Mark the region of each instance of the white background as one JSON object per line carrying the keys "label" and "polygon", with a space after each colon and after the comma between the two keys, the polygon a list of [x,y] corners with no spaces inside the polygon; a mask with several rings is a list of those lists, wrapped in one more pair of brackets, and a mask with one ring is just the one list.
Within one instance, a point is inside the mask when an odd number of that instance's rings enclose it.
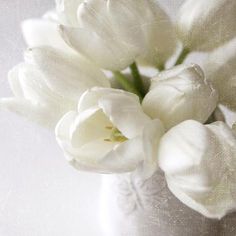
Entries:
{"label": "white background", "polygon": [[[53,133],[40,127],[28,122],[24,119],[8,112],[4,112],[0,111],[0,236],[102,236],[99,227],[99,210],[98,206],[99,192],[101,177],[95,174],[79,173],[66,163],[60,149],[57,145]],[[0,0],[0,97],[10,96],[11,94],[7,81],[7,71],[16,64],[22,60],[22,52],[26,48],[20,30],[20,22],[24,19],[41,16],[46,10],[53,8],[54,3],[53,0]],[[179,6],[181,0],[163,0],[161,1],[171,14],[174,16],[175,9]]]}

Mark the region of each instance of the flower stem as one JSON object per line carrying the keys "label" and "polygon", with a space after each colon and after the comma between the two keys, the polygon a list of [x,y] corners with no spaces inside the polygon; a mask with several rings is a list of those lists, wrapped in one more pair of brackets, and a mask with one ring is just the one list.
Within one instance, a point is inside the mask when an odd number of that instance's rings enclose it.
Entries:
{"label": "flower stem", "polygon": [[130,92],[134,93],[139,96],[140,100],[144,99],[143,98],[142,94],[139,92],[135,85],[126,78],[122,73],[118,71],[114,71],[113,73],[115,77],[115,78],[125,90]]}
{"label": "flower stem", "polygon": [[165,70],[165,65],[163,64],[159,65],[158,64],[157,68],[159,71],[160,72],[164,70]]}
{"label": "flower stem", "polygon": [[137,89],[143,97],[145,94],[143,81],[139,72],[139,70],[136,63],[134,62],[131,66],[130,64],[130,68],[134,81],[134,83]]}
{"label": "flower stem", "polygon": [[178,58],[175,64],[175,65],[179,65],[182,64],[190,52],[190,50],[186,48],[183,48],[183,49]]}
{"label": "flower stem", "polygon": [[225,122],[225,117],[223,113],[219,107],[216,107],[216,108],[213,112],[208,119],[205,124],[209,124],[214,122],[219,121]]}

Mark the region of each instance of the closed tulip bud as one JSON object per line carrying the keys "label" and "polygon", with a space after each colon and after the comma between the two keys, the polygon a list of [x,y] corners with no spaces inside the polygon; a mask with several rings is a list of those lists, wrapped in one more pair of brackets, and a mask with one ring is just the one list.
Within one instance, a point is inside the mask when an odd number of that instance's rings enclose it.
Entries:
{"label": "closed tulip bud", "polygon": [[102,68],[115,71],[124,69],[133,63],[134,61],[139,59],[148,63],[159,65],[163,65],[168,58],[174,53],[176,46],[176,38],[173,26],[168,16],[159,6],[156,1],[150,0],[142,0],[138,1],[132,0],[111,0],[107,1],[101,0],[90,0],[82,2],[79,6],[77,15],[79,26],[75,27],[61,26],[62,35],[67,43],[90,60],[96,63]]}
{"label": "closed tulip bud", "polygon": [[221,47],[210,53],[207,60],[204,65],[204,70],[206,74],[206,78],[211,82],[219,94],[219,102],[227,107],[232,110],[236,111],[236,39],[234,39],[222,47]]}
{"label": "closed tulip bud", "polygon": [[186,0],[181,7],[179,11],[179,15],[177,23],[177,29],[179,37],[182,41],[186,49],[191,50],[208,51],[213,49],[219,46],[235,37],[236,27],[236,0]]}
{"label": "closed tulip bud", "polygon": [[167,182],[169,188],[176,197],[186,205],[207,217],[219,219],[236,208],[236,137],[232,130],[223,122],[216,122],[209,125],[204,125],[195,121],[191,120],[182,123],[176,126],[166,133],[161,140],[158,153],[159,164],[161,168],[165,173]]}
{"label": "closed tulip bud", "polygon": [[100,70],[83,59],[81,57],[63,53],[52,48],[46,47],[39,47],[28,50],[25,54],[25,62],[12,69],[9,73],[9,80],[10,86],[15,96],[11,98],[4,98],[0,100],[0,107],[17,113],[48,128],[54,128],[59,119],[68,111],[75,108],[80,97],[86,90],[94,86],[109,87],[110,85],[108,80]]}
{"label": "closed tulip bud", "polygon": [[185,120],[193,119],[203,123],[207,120],[214,110],[216,106],[218,97],[216,92],[209,83],[205,80],[203,72],[198,65],[193,64],[190,66],[181,65],[165,71],[159,74],[154,78],[152,80],[150,90],[145,97],[143,101],[143,108],[146,113],[153,118],[158,118],[162,120],[166,128],[170,128]]}

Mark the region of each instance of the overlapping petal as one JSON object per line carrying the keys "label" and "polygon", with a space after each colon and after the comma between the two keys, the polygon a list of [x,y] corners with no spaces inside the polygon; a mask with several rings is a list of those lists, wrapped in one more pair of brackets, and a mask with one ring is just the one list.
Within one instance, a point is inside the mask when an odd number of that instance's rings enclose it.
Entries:
{"label": "overlapping petal", "polygon": [[64,26],[61,26],[61,32],[62,36],[67,43],[71,47],[75,49],[81,54],[94,63],[102,68],[114,71],[117,70],[121,70],[125,68],[129,65],[133,63],[134,59],[138,53],[132,46],[127,44],[120,39],[109,39],[105,37],[99,35],[87,29],[77,28],[72,28]]}
{"label": "overlapping petal", "polygon": [[236,91],[236,39],[233,39],[228,43],[212,52],[208,56],[207,60],[204,64],[204,70],[206,74],[206,79],[210,81],[218,92],[219,94],[219,102],[225,105],[232,110],[236,111],[236,95],[235,97]]}
{"label": "overlapping petal", "polygon": [[22,31],[24,38],[26,42],[29,47],[48,46],[54,47],[61,50],[65,51],[66,53],[70,53],[75,54],[74,50],[67,45],[61,36],[58,29],[59,21],[55,12],[48,12],[41,18],[35,18],[26,20],[22,22]]}
{"label": "overlapping petal", "polygon": [[[140,1],[138,2],[133,0],[129,1],[121,0],[123,1],[111,1],[109,10],[110,10],[112,15],[116,18],[118,28],[123,30],[121,32],[122,37],[126,38],[130,44],[135,45],[139,48],[143,48],[145,52],[140,52],[140,56],[138,57],[138,61],[144,65],[148,65],[160,67],[166,64],[166,62],[175,52],[177,44],[177,39],[174,28],[173,24],[170,18],[157,1],[150,0]],[[128,26],[122,28],[122,24],[123,25]]]}
{"label": "overlapping petal", "polygon": [[186,0],[181,7],[179,11],[179,15],[177,23],[177,29],[179,36],[183,43],[184,47],[190,50],[209,51],[216,48],[221,45],[235,37],[236,27],[235,19],[236,5],[236,1],[228,0],[190,0]]}
{"label": "overlapping petal", "polygon": [[158,153],[159,165],[165,173],[168,185],[173,194],[181,201],[193,209],[210,218],[221,218],[229,212],[236,209],[236,186],[235,182],[236,178],[235,170],[236,166],[236,137],[230,128],[224,122],[218,122],[205,126],[193,120],[188,120],[176,126],[166,133],[161,140]]}
{"label": "overlapping petal", "polygon": [[58,16],[60,23],[71,26],[78,26],[77,10],[79,6],[83,1],[84,0],[55,0],[56,4],[56,8]]}
{"label": "overlapping petal", "polygon": [[104,73],[95,66],[82,58],[78,55],[73,55],[65,53],[50,47],[38,47],[27,50],[25,54],[25,60],[26,62],[35,66],[45,75],[45,79],[49,87],[56,90],[63,96],[70,97],[71,99],[78,100],[82,93],[88,89],[95,86],[108,87],[110,86],[109,81],[105,76]]}
{"label": "overlapping petal", "polygon": [[146,113],[153,118],[160,118],[166,127],[166,128],[170,128],[185,120],[193,119],[203,123],[205,122],[214,110],[217,104],[218,98],[217,93],[210,83],[207,82],[205,78],[202,69],[197,65],[193,64],[189,66],[180,65],[157,75],[152,81],[150,90],[145,97],[143,101],[143,107]]}

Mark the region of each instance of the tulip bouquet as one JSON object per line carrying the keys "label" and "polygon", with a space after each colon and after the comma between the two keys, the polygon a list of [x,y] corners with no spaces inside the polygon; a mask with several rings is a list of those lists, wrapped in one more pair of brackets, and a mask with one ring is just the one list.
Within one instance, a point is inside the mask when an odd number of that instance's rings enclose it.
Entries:
{"label": "tulip bouquet", "polygon": [[[13,111],[48,128],[55,129],[56,139],[69,163],[79,170],[110,174],[130,173],[143,179],[149,179],[159,168],[164,172],[169,189],[178,199],[191,208],[209,218],[221,218],[229,212],[236,210],[236,129],[226,124],[221,107],[226,106],[234,112],[236,107],[236,0],[186,0],[180,8],[175,25],[156,0],[56,0],[56,9],[48,12],[41,19],[30,19],[23,22],[22,27],[25,40],[29,46],[24,55],[24,61],[10,70],[8,78],[14,97],[0,99],[0,107]],[[205,52],[206,58],[202,63],[202,68],[196,64],[183,63],[189,54],[196,51]],[[150,66],[156,71],[156,76],[150,78],[140,73]]]}

